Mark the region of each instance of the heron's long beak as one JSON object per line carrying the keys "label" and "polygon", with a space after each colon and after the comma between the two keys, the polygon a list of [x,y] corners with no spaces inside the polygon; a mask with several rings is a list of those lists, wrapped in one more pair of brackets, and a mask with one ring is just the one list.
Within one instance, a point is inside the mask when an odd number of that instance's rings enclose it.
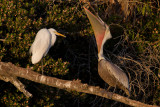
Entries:
{"label": "heron's long beak", "polygon": [[106,25],[98,15],[96,18],[96,16],[92,14],[89,10],[84,7],[85,13],[86,11],[87,17],[88,17],[93,29],[96,39],[98,49],[98,53],[100,51],[102,43],[105,33],[106,29]]}
{"label": "heron's long beak", "polygon": [[63,37],[67,37],[66,36],[60,33],[56,32],[54,32],[55,34]]}

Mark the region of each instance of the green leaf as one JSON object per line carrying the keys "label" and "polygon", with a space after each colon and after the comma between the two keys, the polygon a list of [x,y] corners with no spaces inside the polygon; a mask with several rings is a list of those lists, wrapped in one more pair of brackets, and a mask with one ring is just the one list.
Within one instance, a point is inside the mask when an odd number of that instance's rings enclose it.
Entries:
{"label": "green leaf", "polygon": [[146,9],[146,5],[143,5],[142,12],[143,17],[145,14]]}

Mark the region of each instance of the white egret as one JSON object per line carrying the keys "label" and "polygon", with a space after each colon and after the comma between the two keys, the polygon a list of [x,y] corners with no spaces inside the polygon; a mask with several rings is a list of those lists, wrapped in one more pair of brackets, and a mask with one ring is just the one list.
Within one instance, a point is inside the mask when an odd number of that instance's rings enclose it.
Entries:
{"label": "white egret", "polygon": [[[44,29],[40,29],[36,35],[35,39],[31,47],[30,48],[29,53],[33,54],[32,55],[31,60],[32,64],[36,64],[37,63],[45,56],[46,56],[46,55],[51,47],[53,46],[56,40],[56,35],[60,35],[59,36],[65,37],[65,36],[57,32],[55,29],[51,28],[50,29],[42,28]],[[42,75],[43,73],[43,60],[42,62]]]}
{"label": "white egret", "polygon": [[111,86],[113,87],[117,87],[125,91],[125,92],[128,96],[130,95],[129,82],[127,75],[116,65],[106,60],[103,53],[103,48],[104,44],[108,39],[112,38],[112,36],[110,32],[109,26],[105,23],[104,23],[102,19],[97,15],[97,17],[90,12],[89,10],[84,7],[86,13],[92,26],[96,39],[98,50],[98,72],[101,78],[107,83]]}

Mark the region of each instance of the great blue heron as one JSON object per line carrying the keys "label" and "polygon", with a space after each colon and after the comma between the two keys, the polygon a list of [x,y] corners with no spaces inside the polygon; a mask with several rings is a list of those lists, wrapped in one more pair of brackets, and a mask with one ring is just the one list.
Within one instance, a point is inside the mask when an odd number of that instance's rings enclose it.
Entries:
{"label": "great blue heron", "polygon": [[112,38],[112,36],[110,32],[109,26],[105,23],[104,22],[98,15],[96,16],[89,11],[89,10],[84,7],[84,9],[88,17],[93,29],[95,36],[97,44],[98,50],[98,72],[101,78],[107,83],[111,86],[113,87],[117,87],[125,91],[125,93],[129,96],[130,96],[129,81],[127,75],[123,72],[121,68],[105,59],[103,52],[103,48],[104,44],[108,39]]}
{"label": "great blue heron", "polygon": [[[44,29],[40,29],[36,35],[35,39],[31,47],[30,48],[29,53],[33,54],[32,55],[31,61],[33,65],[34,64],[35,64],[39,62],[45,55],[46,57],[46,55],[51,47],[53,46],[56,40],[56,35],[58,35],[64,37],[65,37],[65,36],[57,32],[55,29],[51,28],[50,29],[42,28]],[[42,68],[42,72],[43,74],[43,69],[44,68]],[[42,66],[43,67],[43,64],[42,65]],[[43,63],[43,60],[42,62]]]}

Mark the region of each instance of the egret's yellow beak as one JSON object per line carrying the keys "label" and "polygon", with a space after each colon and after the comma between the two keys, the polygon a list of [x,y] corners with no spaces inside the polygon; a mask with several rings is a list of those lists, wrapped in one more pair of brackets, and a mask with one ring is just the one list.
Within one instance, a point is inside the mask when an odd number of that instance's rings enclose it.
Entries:
{"label": "egret's yellow beak", "polygon": [[62,34],[55,31],[54,33],[57,35],[64,37],[66,37],[66,36]]}

